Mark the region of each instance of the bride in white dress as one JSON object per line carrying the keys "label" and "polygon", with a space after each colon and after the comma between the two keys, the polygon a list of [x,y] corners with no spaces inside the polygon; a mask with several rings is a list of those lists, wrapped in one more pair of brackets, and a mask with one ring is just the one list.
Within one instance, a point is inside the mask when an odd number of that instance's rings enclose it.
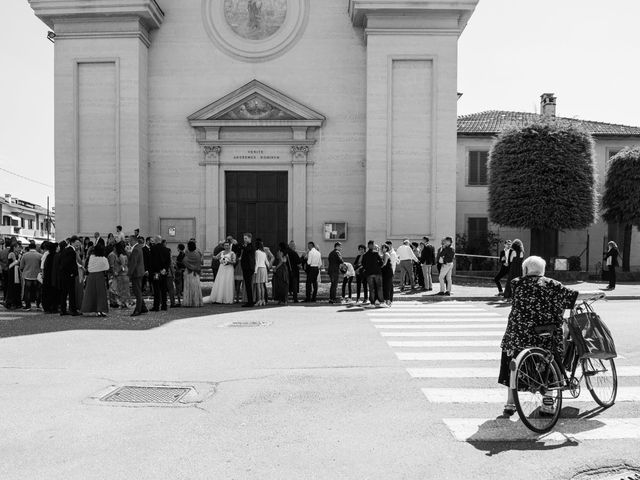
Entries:
{"label": "bride in white dress", "polygon": [[234,304],[235,286],[234,269],[236,262],[236,255],[231,249],[231,244],[228,242],[224,242],[224,250],[217,255],[220,262],[220,266],[209,297],[204,298],[204,303],[229,304]]}

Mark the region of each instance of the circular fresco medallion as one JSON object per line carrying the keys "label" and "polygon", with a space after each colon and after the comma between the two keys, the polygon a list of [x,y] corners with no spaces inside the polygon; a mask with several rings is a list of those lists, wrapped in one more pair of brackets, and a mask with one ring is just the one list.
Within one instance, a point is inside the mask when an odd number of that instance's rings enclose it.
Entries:
{"label": "circular fresco medallion", "polygon": [[224,11],[226,22],[236,34],[243,38],[251,40],[262,40],[272,36],[279,30],[285,21],[287,13],[287,0],[224,0]]}
{"label": "circular fresco medallion", "polygon": [[281,55],[299,39],[303,32],[308,19],[310,0],[202,0],[204,25],[209,36],[224,52],[236,58],[248,61],[265,61]]}

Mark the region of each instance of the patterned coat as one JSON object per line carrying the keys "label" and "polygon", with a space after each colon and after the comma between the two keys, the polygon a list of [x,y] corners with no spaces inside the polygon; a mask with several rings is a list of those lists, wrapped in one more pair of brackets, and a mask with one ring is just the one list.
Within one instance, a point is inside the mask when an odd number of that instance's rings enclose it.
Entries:
{"label": "patterned coat", "polygon": [[[528,347],[539,347],[551,350],[555,349],[556,353],[562,355],[563,345],[562,321],[564,310],[573,308],[577,299],[578,292],[564,287],[560,282],[541,276],[526,276],[512,280],[511,285],[513,294],[512,307],[508,320],[507,328],[501,343],[501,349],[515,357],[519,352]],[[535,327],[547,324],[555,324],[555,329],[552,337],[542,337],[535,332]]]}

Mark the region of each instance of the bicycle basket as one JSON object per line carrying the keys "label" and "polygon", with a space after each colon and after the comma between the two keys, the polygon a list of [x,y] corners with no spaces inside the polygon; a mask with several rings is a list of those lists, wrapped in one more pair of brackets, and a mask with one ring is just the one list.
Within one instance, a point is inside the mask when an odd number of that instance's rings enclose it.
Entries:
{"label": "bicycle basket", "polygon": [[616,350],[613,338],[609,330],[599,315],[594,312],[590,305],[585,303],[580,307],[578,311],[570,316],[567,322],[571,338],[574,344],[580,358],[611,359],[617,356]]}

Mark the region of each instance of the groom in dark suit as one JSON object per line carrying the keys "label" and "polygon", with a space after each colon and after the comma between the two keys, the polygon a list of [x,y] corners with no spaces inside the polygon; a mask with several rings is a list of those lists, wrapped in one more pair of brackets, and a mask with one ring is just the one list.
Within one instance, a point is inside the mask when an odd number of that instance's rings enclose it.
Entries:
{"label": "groom in dark suit", "polygon": [[136,305],[134,311],[130,316],[138,316],[148,311],[144,303],[142,295],[142,281],[145,274],[145,270],[143,248],[145,241],[143,237],[131,237],[131,245],[133,246],[128,263],[128,275],[130,278],[134,295],[136,299]]}
{"label": "groom in dark suit", "polygon": [[255,268],[255,247],[253,246],[251,233],[244,233],[244,243],[242,250],[240,261],[243,276],[247,299],[246,303],[241,306],[246,307],[254,307],[253,292],[252,290],[253,286],[253,280]]}

